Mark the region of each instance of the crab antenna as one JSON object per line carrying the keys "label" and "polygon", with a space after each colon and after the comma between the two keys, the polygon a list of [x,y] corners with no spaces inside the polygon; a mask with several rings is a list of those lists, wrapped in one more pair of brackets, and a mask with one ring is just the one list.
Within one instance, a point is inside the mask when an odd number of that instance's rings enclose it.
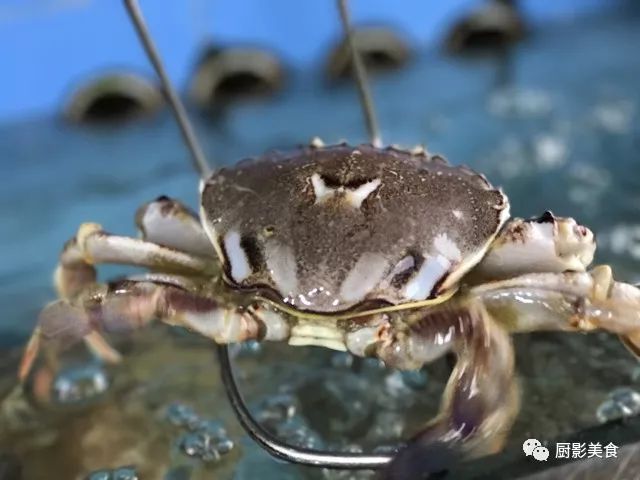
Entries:
{"label": "crab antenna", "polygon": [[376,147],[382,147],[382,142],[378,124],[368,82],[366,70],[360,54],[357,49],[355,44],[355,40],[347,6],[347,0],[337,0],[338,6],[340,12],[341,20],[351,54],[352,60],[352,67],[355,74],[360,100],[371,144]]}
{"label": "crab antenna", "polygon": [[191,153],[193,165],[202,178],[207,178],[212,171],[205,157],[201,147],[195,135],[193,127],[187,116],[184,106],[175,91],[167,74],[147,27],[137,0],[124,0],[125,5],[130,18],[143,45],[144,49],[158,76],[182,134],[184,140]]}

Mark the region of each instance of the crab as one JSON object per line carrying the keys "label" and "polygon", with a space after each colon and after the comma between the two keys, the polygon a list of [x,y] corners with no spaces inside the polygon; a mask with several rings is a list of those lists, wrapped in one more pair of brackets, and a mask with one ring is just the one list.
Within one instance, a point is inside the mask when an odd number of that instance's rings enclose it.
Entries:
{"label": "crab", "polygon": [[[614,280],[608,265],[589,269],[596,247],[593,232],[570,218],[557,217],[548,211],[534,219],[510,218],[508,197],[481,175],[464,166],[455,166],[423,149],[378,148],[367,144],[326,146],[317,140],[290,153],[271,153],[219,170],[200,182],[200,218],[178,201],[163,196],[142,206],[135,216],[141,239],[112,235],[96,223],[84,223],[64,247],[53,279],[60,299],[46,306],[25,351],[18,376],[25,380],[41,350],[56,353],[81,340],[103,361],[118,362],[121,355],[106,342],[103,333],[130,331],[146,326],[155,319],[186,328],[219,343],[257,341],[286,341],[291,345],[315,345],[380,359],[391,368],[415,369],[451,351],[457,359],[443,396],[440,411],[396,456],[391,467],[399,479],[425,461],[425,449],[434,444],[453,445],[470,458],[501,450],[519,408],[511,333],[546,330],[579,331],[602,329],[617,334],[636,355],[640,350],[640,288]],[[109,283],[96,282],[96,265],[114,263],[146,267],[149,272]]]}

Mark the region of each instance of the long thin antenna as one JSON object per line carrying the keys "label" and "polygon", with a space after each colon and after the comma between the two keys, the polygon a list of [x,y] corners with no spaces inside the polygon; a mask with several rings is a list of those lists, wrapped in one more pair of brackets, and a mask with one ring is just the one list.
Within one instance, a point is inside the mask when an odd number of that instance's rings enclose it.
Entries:
{"label": "long thin antenna", "polygon": [[351,53],[353,70],[355,74],[361,104],[370,140],[373,146],[378,147],[382,147],[382,142],[369,87],[365,67],[356,46],[347,6],[347,0],[337,0],[339,10],[343,27]]}
{"label": "long thin antenna", "polygon": [[139,37],[144,47],[145,51],[159,78],[182,134],[183,138],[189,149],[192,156],[193,164],[196,170],[202,178],[206,178],[210,175],[211,170],[200,145],[195,135],[193,127],[188,118],[184,107],[176,93],[167,74],[150,35],[137,0],[124,0],[127,11]]}

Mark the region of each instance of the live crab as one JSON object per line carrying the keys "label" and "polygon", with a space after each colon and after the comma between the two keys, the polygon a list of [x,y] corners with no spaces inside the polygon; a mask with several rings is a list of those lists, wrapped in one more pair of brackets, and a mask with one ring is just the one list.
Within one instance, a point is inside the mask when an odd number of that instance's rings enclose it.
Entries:
{"label": "live crab", "polygon": [[[135,216],[141,239],[106,234],[100,225],[85,222],[63,249],[54,278],[60,299],[44,307],[25,352],[18,376],[25,380],[41,350],[55,354],[82,339],[103,361],[116,362],[121,358],[101,334],[139,329],[155,319],[187,328],[220,343],[260,340],[288,341],[289,345],[316,345],[379,358],[392,368],[415,369],[450,351],[457,359],[444,394],[439,414],[394,458],[395,472],[414,472],[426,447],[437,443],[453,446],[470,458],[501,450],[519,408],[511,333],[545,330],[586,331],[601,329],[617,334],[636,355],[640,349],[640,288],[614,280],[608,265],[589,269],[596,247],[592,231],[570,218],[559,218],[548,212],[533,219],[509,218],[509,203],[506,195],[468,167],[451,166],[441,157],[422,150],[341,145],[325,146],[318,140],[289,154],[271,153],[216,172],[201,182],[200,219],[179,202],[163,196],[141,207]],[[148,267],[149,273],[106,284],[96,282],[96,266],[107,262]]]}

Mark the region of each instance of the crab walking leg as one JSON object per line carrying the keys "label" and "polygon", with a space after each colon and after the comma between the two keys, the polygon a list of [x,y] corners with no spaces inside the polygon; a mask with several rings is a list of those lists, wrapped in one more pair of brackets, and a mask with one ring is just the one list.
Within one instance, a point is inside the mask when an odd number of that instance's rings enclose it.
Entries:
{"label": "crab walking leg", "polygon": [[190,209],[178,201],[162,195],[155,200],[147,203],[138,209],[135,216],[136,224],[144,240],[167,247],[205,257],[215,257],[215,251],[198,218]]}
{"label": "crab walking leg", "polygon": [[19,377],[24,381],[41,349],[51,358],[88,336],[103,332],[109,333],[128,332],[145,327],[156,318],[167,324],[181,326],[221,343],[239,342],[251,339],[280,340],[289,336],[289,328],[284,317],[270,314],[269,309],[238,305],[223,298],[218,298],[184,288],[185,282],[174,282],[167,276],[159,274],[160,281],[140,280],[124,280],[107,284],[94,284],[72,299],[61,299],[46,306],[40,314],[38,325],[27,347],[20,366]]}
{"label": "crab walking leg", "polygon": [[572,218],[555,217],[551,212],[546,212],[538,218],[527,219],[515,218],[508,222],[492,243],[485,256],[465,280],[475,284],[490,280],[496,280],[510,278],[523,274],[536,272],[559,273],[569,270],[574,271],[584,271],[592,261],[596,247],[593,233],[587,228],[579,224]]}
{"label": "crab walking leg", "polygon": [[620,335],[623,341],[635,355],[640,356],[640,288],[622,282],[614,281],[610,267],[605,265],[597,267],[588,272],[567,272],[559,274],[530,274],[503,281],[490,283],[473,288],[470,294],[482,301],[490,312],[508,328],[516,332],[523,332],[545,330],[586,331],[601,329]]}
{"label": "crab walking leg", "polygon": [[114,235],[104,232],[99,224],[91,223],[84,223],[80,227],[76,236],[65,244],[59,263],[54,275],[54,280],[57,291],[62,298],[67,298],[75,296],[87,285],[95,281],[96,276],[94,265],[102,263],[114,263],[146,267],[155,270],[176,273],[187,273],[203,275],[212,274],[217,270],[216,260],[180,251],[138,239]]}
{"label": "crab walking leg", "polygon": [[466,299],[449,306],[417,310],[398,318],[388,317],[375,328],[375,334],[369,338],[370,342],[365,339],[366,328],[347,335],[346,343],[348,348],[356,353],[374,353],[390,366],[401,368],[417,368],[450,350],[456,354],[457,361],[446,387],[439,414],[420,431],[394,459],[386,474],[389,479],[417,478],[426,473],[434,473],[444,469],[456,460],[456,456],[476,456],[494,452],[501,449],[519,408],[518,388],[514,378],[514,355],[511,340],[507,331],[496,324],[482,304],[474,299]]}

